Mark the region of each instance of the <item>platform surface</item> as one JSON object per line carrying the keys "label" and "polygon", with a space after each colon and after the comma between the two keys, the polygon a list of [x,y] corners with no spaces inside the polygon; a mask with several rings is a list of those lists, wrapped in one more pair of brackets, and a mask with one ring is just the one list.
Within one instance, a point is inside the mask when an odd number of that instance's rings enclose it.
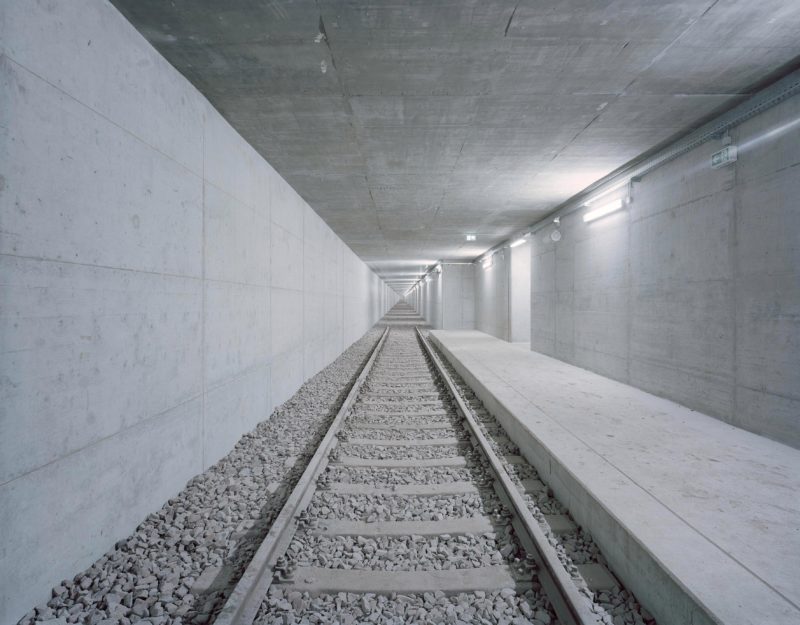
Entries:
{"label": "platform surface", "polygon": [[800,624],[800,450],[775,442],[611,379],[505,342],[478,331],[432,331],[435,340],[477,380],[590,494],[697,602],[722,623]]}

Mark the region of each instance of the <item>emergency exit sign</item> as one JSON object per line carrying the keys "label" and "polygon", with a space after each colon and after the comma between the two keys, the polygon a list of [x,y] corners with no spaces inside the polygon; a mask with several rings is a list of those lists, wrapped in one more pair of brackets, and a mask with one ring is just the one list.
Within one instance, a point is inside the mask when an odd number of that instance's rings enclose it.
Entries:
{"label": "emergency exit sign", "polygon": [[711,155],[711,166],[715,169],[727,166],[733,163],[737,160],[737,148],[733,145],[729,145]]}

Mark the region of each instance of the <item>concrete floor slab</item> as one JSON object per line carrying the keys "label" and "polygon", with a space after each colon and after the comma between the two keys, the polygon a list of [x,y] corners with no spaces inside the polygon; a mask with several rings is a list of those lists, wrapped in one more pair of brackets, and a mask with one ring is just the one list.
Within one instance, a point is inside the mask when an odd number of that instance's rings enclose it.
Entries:
{"label": "concrete floor slab", "polygon": [[431,333],[436,343],[518,445],[577,522],[592,533],[617,576],[662,623],[699,622],[788,624],[800,622],[800,586],[797,582],[800,555],[800,451],[740,429],[651,394],[535,352],[528,352],[478,331],[436,331]]}
{"label": "concrete floor slab", "polygon": [[577,565],[578,571],[580,575],[586,582],[588,587],[594,591],[602,591],[611,590],[619,584],[614,577],[603,565],[596,563],[588,563],[590,564]]}
{"label": "concrete floor slab", "polygon": [[296,569],[292,582],[287,582],[291,589],[303,592],[333,594],[340,592],[362,593],[366,592],[379,593],[420,593],[429,592],[431,588],[443,591],[447,594],[455,594],[463,592],[498,590],[519,585],[521,590],[525,588],[524,581],[509,566],[491,566],[469,569],[434,570],[428,571],[391,571],[331,569],[312,566],[301,566]]}
{"label": "concrete floor slab", "polygon": [[450,482],[427,484],[397,484],[387,487],[376,487],[364,484],[337,482],[332,482],[329,487],[330,491],[341,494],[376,496],[390,496],[394,495],[413,496],[430,496],[472,494],[478,494],[480,489],[471,482]]}
{"label": "concrete floor slab", "polygon": [[329,519],[320,522],[317,527],[310,529],[311,533],[318,535],[337,536],[439,536],[443,534],[456,535],[474,535],[497,531],[497,527],[485,516],[445,519],[434,521],[380,521],[376,522],[356,521],[344,519]]}
{"label": "concrete floor slab", "polygon": [[430,439],[380,439],[358,438],[351,438],[347,440],[347,444],[358,445],[386,446],[391,447],[419,447],[442,446],[457,446],[463,443],[454,437],[446,437],[448,438]]}
{"label": "concrete floor slab", "polygon": [[576,531],[577,527],[573,521],[566,515],[557,514],[553,515],[552,514],[548,515],[544,515],[545,520],[553,533],[558,534],[563,534]]}
{"label": "concrete floor slab", "polygon": [[342,456],[338,462],[331,462],[331,465],[335,466],[339,464],[343,466],[360,467],[401,468],[436,467],[462,467],[466,466],[466,459],[462,456],[425,459],[377,459]]}

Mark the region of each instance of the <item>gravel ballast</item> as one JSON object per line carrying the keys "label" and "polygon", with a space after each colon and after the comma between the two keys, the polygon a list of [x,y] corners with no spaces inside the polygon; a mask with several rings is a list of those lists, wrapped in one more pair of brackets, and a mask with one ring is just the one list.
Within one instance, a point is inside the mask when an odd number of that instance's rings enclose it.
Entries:
{"label": "gravel ballast", "polygon": [[335,569],[378,570],[387,571],[416,571],[462,569],[511,563],[514,557],[520,555],[520,549],[512,533],[508,531],[478,535],[405,536],[399,537],[321,536],[305,533],[296,535],[287,553],[298,563],[304,566],[317,566]]}
{"label": "gravel ballast", "polygon": [[442,496],[431,496],[341,495],[333,492],[317,491],[307,509],[310,517],[322,519],[338,519],[369,522],[388,521],[433,521],[447,519],[464,518],[488,514],[501,505],[494,493]]}
{"label": "gravel ballast", "polygon": [[454,458],[463,454],[459,446],[449,445],[430,445],[414,447],[370,445],[351,444],[347,443],[341,446],[341,453],[346,456],[365,459],[431,459]]}
{"label": "gravel ballast", "polygon": [[354,438],[376,440],[428,440],[463,436],[463,431],[455,428],[441,429],[428,429],[410,430],[404,429],[396,430],[376,429],[358,428],[348,427],[344,432],[348,438]]}
{"label": "gravel ballast", "polygon": [[[427,415],[399,415],[395,416],[389,415],[364,415],[362,412],[355,410],[349,423],[354,426],[365,427],[372,425],[384,425],[399,426],[424,425],[430,423],[434,418]],[[435,422],[447,422],[454,426],[458,424],[458,419],[442,411],[441,415],[435,418]]]}
{"label": "gravel ballast", "polygon": [[331,481],[355,484],[361,484],[378,487],[382,486],[420,484],[440,484],[456,482],[472,481],[485,472],[476,468],[433,467],[411,468],[407,469],[359,467],[329,467],[328,472]]}

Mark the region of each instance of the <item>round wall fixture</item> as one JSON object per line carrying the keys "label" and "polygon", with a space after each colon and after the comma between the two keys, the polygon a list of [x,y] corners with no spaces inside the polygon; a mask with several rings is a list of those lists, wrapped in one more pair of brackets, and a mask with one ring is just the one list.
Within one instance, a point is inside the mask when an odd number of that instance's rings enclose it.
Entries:
{"label": "round wall fixture", "polygon": [[557,242],[561,240],[562,236],[559,230],[557,229],[556,229],[551,232],[550,237],[552,241]]}

